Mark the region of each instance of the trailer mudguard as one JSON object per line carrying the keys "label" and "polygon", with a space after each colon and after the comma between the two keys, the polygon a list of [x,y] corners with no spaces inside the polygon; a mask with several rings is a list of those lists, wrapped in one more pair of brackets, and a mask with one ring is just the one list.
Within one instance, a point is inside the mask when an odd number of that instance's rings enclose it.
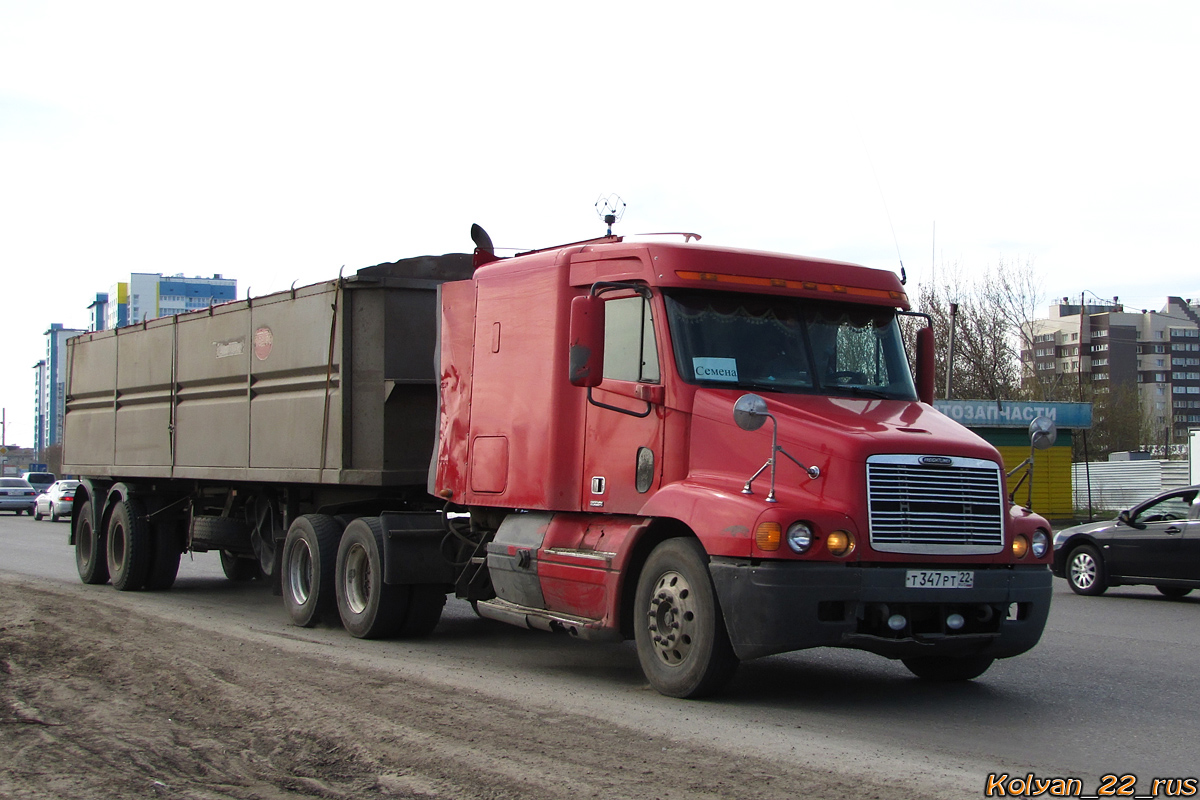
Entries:
{"label": "trailer mudguard", "polygon": [[424,513],[397,513],[384,513],[380,518],[384,532],[384,584],[426,584],[453,585],[455,581],[454,567],[442,551],[442,542],[447,534],[439,515]]}

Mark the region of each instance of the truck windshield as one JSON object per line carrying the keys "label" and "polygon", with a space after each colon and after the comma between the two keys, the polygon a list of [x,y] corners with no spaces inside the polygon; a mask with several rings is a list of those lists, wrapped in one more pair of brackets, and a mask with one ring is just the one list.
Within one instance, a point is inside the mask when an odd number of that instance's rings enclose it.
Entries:
{"label": "truck windshield", "polygon": [[893,309],[811,301],[791,297],[707,292],[674,292],[665,297],[678,371],[684,380],[694,384],[785,392],[916,400],[916,395]]}

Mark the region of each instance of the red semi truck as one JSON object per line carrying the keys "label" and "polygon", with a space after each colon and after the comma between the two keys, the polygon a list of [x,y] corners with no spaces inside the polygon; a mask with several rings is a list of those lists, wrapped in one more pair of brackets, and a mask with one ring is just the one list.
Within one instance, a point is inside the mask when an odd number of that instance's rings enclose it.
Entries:
{"label": "red semi truck", "polygon": [[84,476],[73,511],[72,539],[82,580],[127,589],[169,588],[183,551],[219,550],[229,578],[272,577],[295,623],[308,626],[335,611],[356,637],[421,636],[434,630],[449,592],[470,600],[481,617],[590,640],[633,639],[648,682],[665,695],[694,698],[721,689],[742,659],[819,646],[851,647],[898,659],[923,679],[965,681],[1037,644],[1051,599],[1049,524],[1010,501],[1000,455],[991,445],[933,409],[933,331],[917,331],[914,380],[900,332],[910,301],[895,274],[845,263],[671,241],[627,241],[615,235],[499,259],[480,228],[475,253],[413,258],[367,268],[348,278],[76,338],[71,345],[63,469]]}

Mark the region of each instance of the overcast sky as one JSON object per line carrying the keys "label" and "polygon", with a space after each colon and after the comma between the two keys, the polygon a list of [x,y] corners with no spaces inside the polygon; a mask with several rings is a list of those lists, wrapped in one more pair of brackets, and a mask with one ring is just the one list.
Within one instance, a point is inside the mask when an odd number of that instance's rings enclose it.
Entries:
{"label": "overcast sky", "polygon": [[1089,292],[1139,308],[1161,308],[1168,294],[1200,299],[1197,238],[1200,209],[1200,4],[1192,2],[695,2],[211,2],[47,2],[0,0],[0,259],[4,290],[1,404],[7,411],[7,443],[32,445],[34,373],[50,323],[86,328],[90,301],[132,272],[236,277],[240,296],[264,294],[400,257],[471,249],[469,224],[482,223],[499,247],[537,248],[604,233],[593,207],[597,197],[617,192],[629,206],[617,233],[694,230],[711,243],[827,257],[896,270],[902,257],[912,285],[955,263],[968,279],[1001,262],[1033,261],[1048,299]]}

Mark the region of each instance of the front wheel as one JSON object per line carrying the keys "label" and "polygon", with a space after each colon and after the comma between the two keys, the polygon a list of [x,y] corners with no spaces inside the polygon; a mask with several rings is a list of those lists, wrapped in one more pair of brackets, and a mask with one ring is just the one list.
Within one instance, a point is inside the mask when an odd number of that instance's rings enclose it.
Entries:
{"label": "front wheel", "polygon": [[707,566],[707,556],[698,541],[687,538],[665,540],[653,550],[640,575],[636,594],[634,627],[639,660],[650,685],[665,696],[695,698],[718,692],[732,677],[739,662],[730,642]]}
{"label": "front wheel", "polygon": [[967,657],[923,656],[912,658],[902,659],[902,663],[915,675],[921,679],[940,682],[956,682],[970,680],[980,676],[995,662],[993,657],[979,656]]}
{"label": "front wheel", "polygon": [[1089,596],[1101,595],[1107,588],[1103,563],[1099,554],[1091,545],[1082,545],[1071,552],[1067,562],[1066,576],[1070,587],[1077,594]]}

